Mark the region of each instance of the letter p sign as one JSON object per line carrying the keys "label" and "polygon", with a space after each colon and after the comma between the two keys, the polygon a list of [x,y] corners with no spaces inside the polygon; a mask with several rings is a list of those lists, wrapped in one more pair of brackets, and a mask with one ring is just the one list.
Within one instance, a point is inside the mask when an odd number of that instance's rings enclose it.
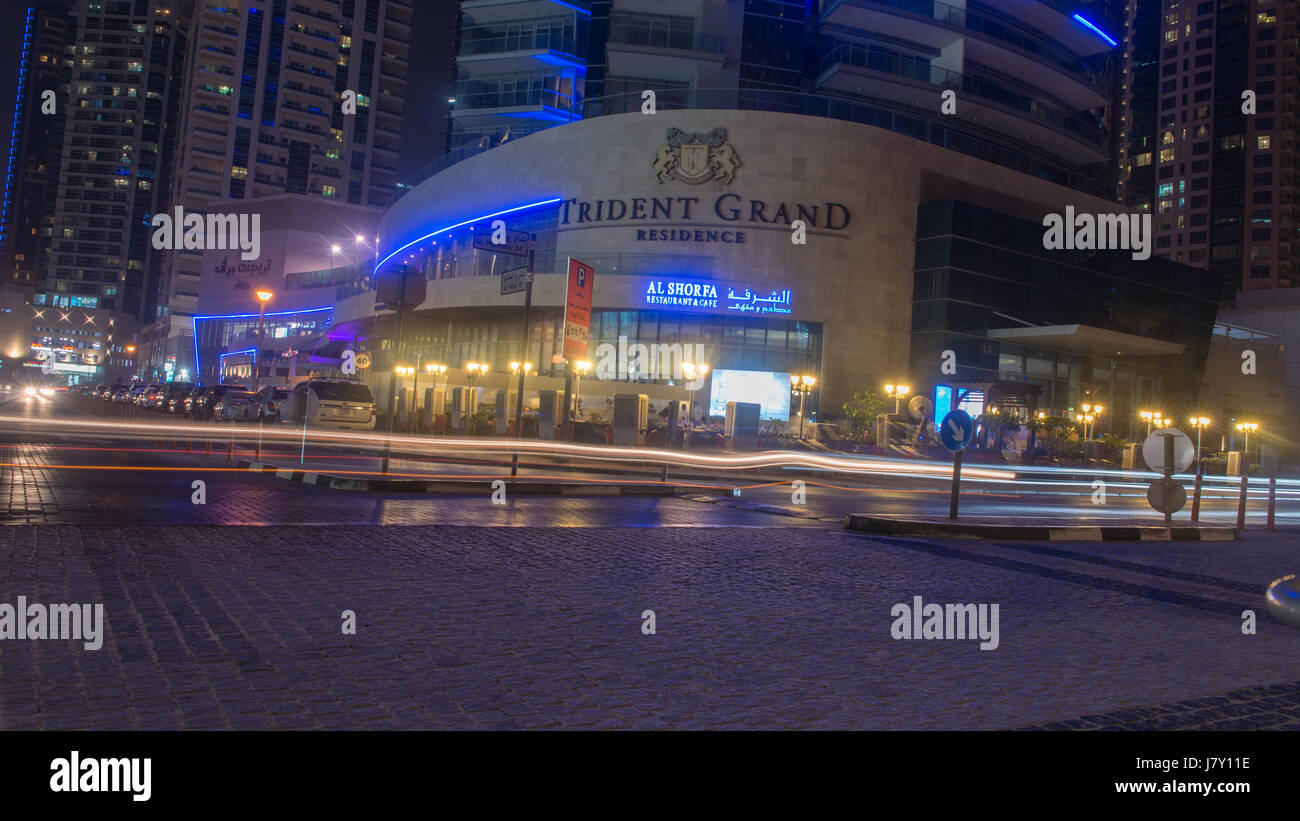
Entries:
{"label": "letter p sign", "polygon": [[356,355],[354,350],[350,349],[345,349],[342,354],[342,362],[341,369],[344,374],[351,375],[355,375],[357,371],[356,362]]}

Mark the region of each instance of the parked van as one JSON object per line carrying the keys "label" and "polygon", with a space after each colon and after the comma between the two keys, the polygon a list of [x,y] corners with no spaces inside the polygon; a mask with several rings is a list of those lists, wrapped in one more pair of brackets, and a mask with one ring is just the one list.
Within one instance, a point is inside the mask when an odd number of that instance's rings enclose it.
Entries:
{"label": "parked van", "polygon": [[376,409],[374,397],[368,385],[360,381],[338,378],[313,377],[298,383],[279,407],[279,419],[287,424],[301,425],[306,416],[308,426],[354,430],[373,430],[376,422]]}

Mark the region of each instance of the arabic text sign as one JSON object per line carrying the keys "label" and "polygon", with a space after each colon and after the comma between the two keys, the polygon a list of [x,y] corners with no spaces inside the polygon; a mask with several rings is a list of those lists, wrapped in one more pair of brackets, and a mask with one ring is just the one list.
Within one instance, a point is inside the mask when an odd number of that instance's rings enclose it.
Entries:
{"label": "arabic text sign", "polygon": [[594,277],[594,269],[590,266],[569,257],[564,330],[563,356],[568,359],[583,359],[587,356]]}
{"label": "arabic text sign", "polygon": [[766,290],[735,286],[703,280],[649,279],[644,289],[643,298],[646,305],[670,308],[699,309],[763,315],[792,313],[792,291],[788,289],[777,290],[771,289]]}
{"label": "arabic text sign", "polygon": [[529,232],[507,230],[505,243],[495,245],[492,241],[492,230],[475,231],[472,245],[476,249],[517,256],[526,256],[533,247]]}
{"label": "arabic text sign", "polygon": [[527,267],[522,267],[506,271],[501,274],[500,293],[502,296],[523,291],[526,289],[531,275]]}

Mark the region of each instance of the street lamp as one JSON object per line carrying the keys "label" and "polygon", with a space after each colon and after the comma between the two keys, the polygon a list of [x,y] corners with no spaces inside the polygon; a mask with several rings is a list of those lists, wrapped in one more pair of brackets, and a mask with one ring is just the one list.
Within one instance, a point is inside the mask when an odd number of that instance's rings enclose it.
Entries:
{"label": "street lamp", "polygon": [[331,244],[331,269],[336,266],[336,255],[340,252],[341,248],[338,244]]}
{"label": "street lamp", "polygon": [[1201,449],[1202,430],[1211,423],[1211,419],[1204,417],[1191,417],[1189,421],[1191,425],[1195,427],[1197,431],[1196,456],[1198,474],[1201,473],[1202,464]]}
{"label": "street lamp", "polygon": [[[799,433],[799,438],[803,439],[803,433],[805,414],[805,401],[806,397],[811,391],[816,382],[816,378],[810,375],[791,375],[792,391],[796,393],[800,396],[800,407],[799,414],[800,418]],[[905,393],[907,388],[900,388]]]}
{"label": "street lamp", "polygon": [[887,397],[895,398],[895,415],[900,414],[900,400],[910,392],[910,386],[886,384],[885,387]]}
{"label": "street lamp", "polygon": [[693,413],[694,406],[693,401],[694,388],[690,387],[699,379],[703,379],[709,373],[710,367],[707,363],[700,363],[684,362],[682,366],[682,372],[688,386],[688,411],[686,423],[687,425],[683,445],[684,450],[689,450],[689,443],[694,424]]}
{"label": "street lamp", "polygon": [[1249,435],[1257,430],[1259,426],[1257,423],[1251,423],[1243,422],[1236,425],[1237,430],[1243,432],[1245,436],[1244,449],[1247,465],[1250,463],[1249,440]]}
{"label": "street lamp", "polygon": [[1171,423],[1163,418],[1163,413],[1159,411],[1143,411],[1139,413],[1140,418],[1147,422],[1147,435],[1149,438],[1153,424],[1164,426]]}
{"label": "street lamp", "polygon": [[255,392],[260,389],[260,365],[262,353],[264,346],[264,320],[266,303],[273,297],[273,293],[268,290],[259,290],[255,293],[259,301],[259,323],[258,344],[254,359],[254,388]]}
{"label": "street lamp", "polygon": [[592,362],[583,360],[585,361],[579,361],[574,364],[575,376],[575,380],[572,417],[575,422],[578,421],[580,409],[579,404],[581,378],[591,369]]}

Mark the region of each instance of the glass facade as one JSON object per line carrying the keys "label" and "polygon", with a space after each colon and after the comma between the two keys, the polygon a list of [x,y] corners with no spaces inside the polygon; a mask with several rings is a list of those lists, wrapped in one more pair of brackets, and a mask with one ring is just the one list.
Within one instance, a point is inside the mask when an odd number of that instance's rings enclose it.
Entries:
{"label": "glass facade", "polygon": [[[953,200],[922,205],[918,211],[912,330],[912,368],[918,384],[932,385],[940,381],[942,353],[955,352],[957,373],[946,377],[954,382],[1020,382],[1037,386],[1039,408],[1064,411],[1089,400],[1114,409],[1117,433],[1128,433],[1140,406],[1151,404],[1171,414],[1193,409],[1198,382],[1187,375],[1202,373],[1217,312],[1218,275],[1158,258],[1136,262],[1128,252],[1050,251],[1044,250],[1042,225]],[[1126,351],[1080,350],[1009,342],[990,334],[990,330],[1079,325],[1108,332],[1183,346],[1181,354],[1143,355],[1141,347]]]}

